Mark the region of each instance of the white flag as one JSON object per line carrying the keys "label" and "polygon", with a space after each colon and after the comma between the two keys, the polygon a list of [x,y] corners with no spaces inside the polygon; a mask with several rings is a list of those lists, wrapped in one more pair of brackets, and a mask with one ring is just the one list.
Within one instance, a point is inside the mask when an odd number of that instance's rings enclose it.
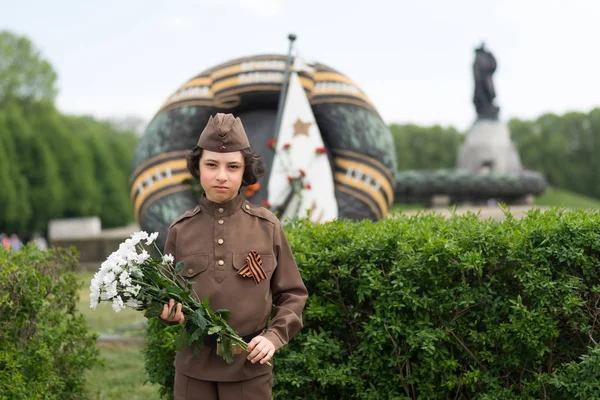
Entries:
{"label": "white flag", "polygon": [[[296,57],[294,68],[290,75],[290,80],[282,117],[280,130],[277,140],[276,150],[269,180],[268,193],[268,200],[272,208],[281,207],[288,199],[288,204],[280,218],[304,217],[309,213],[310,220],[314,222],[323,222],[330,221],[338,217],[338,209],[334,188],[334,181],[331,166],[325,150],[324,144],[308,99],[297,73],[298,70],[307,68],[306,64]],[[297,194],[290,196],[293,184],[297,189]]]}

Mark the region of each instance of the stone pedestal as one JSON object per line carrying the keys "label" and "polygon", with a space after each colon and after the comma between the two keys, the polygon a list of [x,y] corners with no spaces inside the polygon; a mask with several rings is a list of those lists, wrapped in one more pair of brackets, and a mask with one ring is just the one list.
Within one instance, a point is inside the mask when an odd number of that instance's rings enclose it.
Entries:
{"label": "stone pedestal", "polygon": [[482,172],[486,170],[502,173],[521,173],[521,167],[520,158],[516,149],[510,138],[510,132],[507,124],[496,120],[491,120],[481,119],[476,121],[467,134],[465,141],[459,150],[457,165],[458,169],[466,169],[471,171]]}

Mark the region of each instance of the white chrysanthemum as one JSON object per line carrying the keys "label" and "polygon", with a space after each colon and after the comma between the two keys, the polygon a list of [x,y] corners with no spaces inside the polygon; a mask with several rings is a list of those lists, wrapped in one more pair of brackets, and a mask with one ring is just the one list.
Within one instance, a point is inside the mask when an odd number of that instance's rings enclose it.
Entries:
{"label": "white chrysanthemum", "polygon": [[115,279],[111,284],[106,286],[106,292],[107,299],[110,299],[116,296],[117,296],[118,292],[117,291],[117,282]]}
{"label": "white chrysanthemum", "polygon": [[98,271],[94,274],[92,281],[93,282],[97,282],[98,287],[100,287],[103,281],[105,275],[107,271],[103,271],[102,269]]}
{"label": "white chrysanthemum", "polygon": [[100,290],[101,282],[97,281],[96,279],[92,279],[91,281],[90,288],[90,308],[95,309],[96,309],[97,306],[100,298]]}
{"label": "white chrysanthemum", "polygon": [[141,302],[138,301],[138,300],[131,298],[126,301],[125,306],[129,308],[136,309],[140,306],[141,306]]}
{"label": "white chrysanthemum", "polygon": [[118,255],[124,259],[127,260],[130,258],[128,256],[133,253],[136,254],[135,245],[129,244],[128,245],[126,240],[126,242],[120,244],[119,248],[117,251]]}
{"label": "white chrysanthemum", "polygon": [[131,286],[132,284],[132,283],[130,275],[128,271],[123,271],[120,275],[119,279],[121,284],[125,286]]}
{"label": "white chrysanthemum", "polygon": [[121,274],[124,271],[122,267],[117,264],[116,264],[112,267],[111,271],[116,275],[117,275]]}
{"label": "white chrysanthemum", "polygon": [[164,254],[162,258],[162,263],[163,265],[172,264],[174,261],[174,257],[170,254]]}
{"label": "white chrysanthemum", "polygon": [[116,266],[123,267],[127,265],[127,261],[126,257],[122,254],[118,252],[114,252],[116,253],[111,254],[110,259],[114,262]]}
{"label": "white chrysanthemum", "polygon": [[109,271],[111,272],[108,272],[104,275],[103,282],[106,286],[108,286],[114,281],[116,277],[114,273],[115,272]]}
{"label": "white chrysanthemum", "polygon": [[112,307],[115,312],[120,312],[124,307],[125,309],[124,304],[122,299],[121,296],[117,296],[113,299],[112,306]]}
{"label": "white chrysanthemum", "polygon": [[141,287],[140,285],[137,285],[133,286],[129,286],[125,288],[125,291],[130,293],[134,295],[132,296],[137,296],[137,295],[141,289]]}
{"label": "white chrysanthemum", "polygon": [[150,258],[150,254],[145,250],[143,250],[137,257],[137,263],[141,265],[142,264],[147,260]]}
{"label": "white chrysanthemum", "polygon": [[158,232],[155,232],[151,234],[148,236],[147,242],[146,240],[146,245],[150,245],[155,241],[158,236]]}
{"label": "white chrysanthemum", "polygon": [[141,240],[145,240],[148,239],[148,233],[144,231],[138,231],[140,232],[136,232],[131,235],[131,241],[135,247]]}

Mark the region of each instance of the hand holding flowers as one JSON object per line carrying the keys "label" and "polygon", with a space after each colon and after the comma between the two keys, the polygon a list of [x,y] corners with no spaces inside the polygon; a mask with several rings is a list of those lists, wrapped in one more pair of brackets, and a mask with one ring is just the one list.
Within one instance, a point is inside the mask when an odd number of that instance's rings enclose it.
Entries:
{"label": "hand holding flowers", "polygon": [[[219,354],[228,364],[233,362],[232,346],[237,346],[246,352],[249,345],[226,322],[230,313],[229,309],[212,310],[206,297],[201,302],[192,288],[192,283],[182,278],[176,278],[183,267],[183,262],[174,265],[174,257],[169,254],[162,255],[155,243],[158,233],[149,234],[142,231],[133,234],[119,246],[118,250],[114,252],[104,261],[92,280],[90,286],[90,305],[94,310],[100,302],[109,302],[116,313],[125,308],[131,308],[143,312],[147,318],[160,317],[165,320],[176,321],[185,326],[175,341],[176,350],[192,345],[197,352],[204,346],[204,338],[209,335],[217,335],[220,349]],[[152,257],[146,247],[153,246],[149,251],[157,253],[161,257]]]}

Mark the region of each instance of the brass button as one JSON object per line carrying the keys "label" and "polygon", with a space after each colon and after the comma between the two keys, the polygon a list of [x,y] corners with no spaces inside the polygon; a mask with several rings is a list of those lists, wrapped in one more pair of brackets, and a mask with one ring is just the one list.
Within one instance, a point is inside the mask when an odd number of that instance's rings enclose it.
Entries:
{"label": "brass button", "polygon": [[219,243],[220,245],[224,243],[223,239],[218,239],[217,243],[218,241],[218,245]]}
{"label": "brass button", "polygon": [[223,260],[219,260],[218,263],[220,265],[224,265],[224,261]]}
{"label": "brass button", "polygon": [[194,270],[190,268],[190,269],[187,270],[188,274],[192,274],[194,271]]}
{"label": "brass button", "polygon": [[222,225],[224,222],[225,221],[221,219],[217,221],[219,225],[220,223]]}
{"label": "brass button", "polygon": [[245,206],[246,209],[250,209],[250,207],[247,203]]}
{"label": "brass button", "polygon": [[223,213],[224,211],[224,209],[223,208],[219,208],[218,211],[219,213]]}

